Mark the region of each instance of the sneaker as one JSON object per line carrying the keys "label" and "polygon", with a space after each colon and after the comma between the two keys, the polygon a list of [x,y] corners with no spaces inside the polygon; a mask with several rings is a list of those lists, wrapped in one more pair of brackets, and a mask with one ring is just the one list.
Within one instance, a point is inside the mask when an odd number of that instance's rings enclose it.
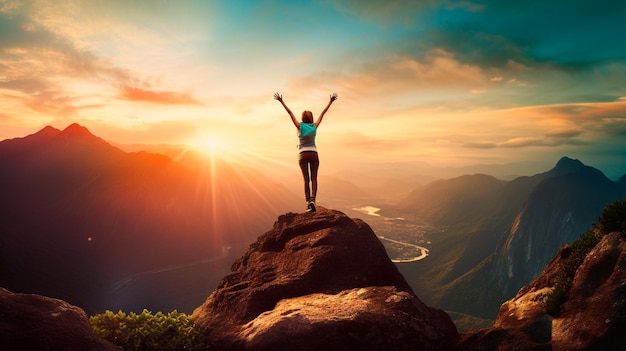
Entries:
{"label": "sneaker", "polygon": [[310,203],[309,201],[308,210],[310,212],[316,212],[316,207],[315,202],[311,201]]}

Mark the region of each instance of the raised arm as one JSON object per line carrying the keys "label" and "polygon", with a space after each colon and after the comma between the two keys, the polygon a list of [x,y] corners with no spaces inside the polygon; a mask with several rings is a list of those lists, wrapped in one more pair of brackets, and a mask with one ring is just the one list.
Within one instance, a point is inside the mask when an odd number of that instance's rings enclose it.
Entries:
{"label": "raised arm", "polygon": [[337,100],[338,96],[336,93],[332,93],[334,94],[330,95],[330,99],[327,105],[321,113],[316,122],[315,121],[315,126],[318,127],[320,125],[325,114],[328,110],[334,101]]}
{"label": "raised arm", "polygon": [[274,99],[279,101],[288,113],[292,121],[296,128],[300,128],[299,123],[292,112],[287,106],[284,102],[282,97],[283,96],[278,93],[275,93],[274,95]]}

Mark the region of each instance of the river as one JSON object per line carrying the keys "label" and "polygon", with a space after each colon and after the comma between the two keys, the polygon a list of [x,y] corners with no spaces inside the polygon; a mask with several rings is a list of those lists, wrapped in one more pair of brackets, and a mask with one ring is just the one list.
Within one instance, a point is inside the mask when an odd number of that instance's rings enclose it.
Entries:
{"label": "river", "polygon": [[385,246],[392,261],[396,263],[405,263],[418,261],[426,258],[429,254],[429,249],[423,245],[431,244],[426,238],[434,229],[418,219],[414,219],[402,217],[388,217],[380,214],[381,208],[369,205],[358,205],[340,209],[350,216],[363,219],[374,231]]}

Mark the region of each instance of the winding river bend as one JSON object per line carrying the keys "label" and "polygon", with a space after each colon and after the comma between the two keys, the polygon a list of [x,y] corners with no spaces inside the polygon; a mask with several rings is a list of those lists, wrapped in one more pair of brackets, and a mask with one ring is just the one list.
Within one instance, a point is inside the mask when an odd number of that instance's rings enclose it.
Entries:
{"label": "winding river bend", "polygon": [[426,240],[426,236],[434,229],[417,219],[411,219],[400,217],[387,217],[379,214],[380,208],[367,205],[365,206],[351,207],[350,210],[362,214],[366,214],[368,218],[363,218],[372,228],[386,248],[389,255],[393,263],[405,263],[418,261],[426,258],[429,254],[429,249],[423,244],[431,244]]}
{"label": "winding river bend", "polygon": [[427,248],[409,243],[407,243],[387,238],[383,236],[378,236],[381,240],[390,242],[396,244],[411,247],[415,249],[416,251],[421,252],[418,256],[406,258],[391,258],[391,261],[395,263],[405,263],[418,261],[423,259],[427,257],[429,253],[429,251]]}

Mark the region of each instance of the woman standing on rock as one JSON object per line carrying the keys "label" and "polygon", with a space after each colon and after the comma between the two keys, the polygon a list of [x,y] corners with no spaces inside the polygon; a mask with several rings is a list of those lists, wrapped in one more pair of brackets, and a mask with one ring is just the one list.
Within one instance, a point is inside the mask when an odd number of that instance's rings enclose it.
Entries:
{"label": "woman standing on rock", "polygon": [[330,100],[315,122],[313,122],[313,115],[311,111],[305,110],[302,114],[302,122],[298,122],[294,115],[284,102],[282,97],[279,93],[275,93],[273,98],[280,102],[288,113],[293,123],[298,130],[299,144],[299,163],[304,179],[304,187],[307,206],[306,212],[315,212],[316,208],[315,204],[317,189],[317,176],[319,164],[319,160],[315,140],[317,128],[331,105],[339,96],[335,93],[330,96]]}

